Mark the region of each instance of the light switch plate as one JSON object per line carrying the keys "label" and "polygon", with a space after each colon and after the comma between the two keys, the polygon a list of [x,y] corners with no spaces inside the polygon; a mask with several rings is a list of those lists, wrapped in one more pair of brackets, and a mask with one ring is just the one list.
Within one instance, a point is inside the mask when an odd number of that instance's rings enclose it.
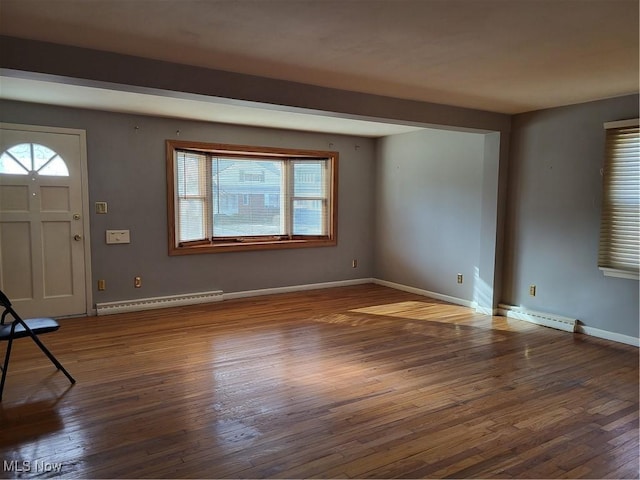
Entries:
{"label": "light switch plate", "polygon": [[130,230],[106,230],[106,244],[130,244]]}
{"label": "light switch plate", "polygon": [[97,214],[107,214],[108,210],[107,202],[95,202],[95,210]]}

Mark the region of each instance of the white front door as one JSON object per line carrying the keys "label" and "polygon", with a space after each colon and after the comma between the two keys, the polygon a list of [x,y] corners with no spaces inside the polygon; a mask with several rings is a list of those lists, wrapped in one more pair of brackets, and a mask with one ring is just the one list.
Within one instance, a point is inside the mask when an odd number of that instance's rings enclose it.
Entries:
{"label": "white front door", "polygon": [[9,297],[18,313],[25,318],[40,316],[57,317],[87,313],[87,275],[85,254],[88,224],[85,220],[83,186],[86,177],[84,156],[86,151],[84,131],[2,124],[0,130],[0,288]]}

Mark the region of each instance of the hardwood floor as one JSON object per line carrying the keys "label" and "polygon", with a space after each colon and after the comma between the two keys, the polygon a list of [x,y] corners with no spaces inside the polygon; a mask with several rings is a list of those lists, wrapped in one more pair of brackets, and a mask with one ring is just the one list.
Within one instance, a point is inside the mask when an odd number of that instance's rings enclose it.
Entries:
{"label": "hardwood floor", "polygon": [[[638,478],[638,348],[577,334],[573,335],[515,320],[479,315],[469,309],[378,286],[363,285],[110,316],[61,320],[61,331],[41,338],[78,380],[72,387],[28,339],[16,342],[0,413],[0,457],[6,476],[92,478]],[[23,461],[32,462],[22,475]]]}

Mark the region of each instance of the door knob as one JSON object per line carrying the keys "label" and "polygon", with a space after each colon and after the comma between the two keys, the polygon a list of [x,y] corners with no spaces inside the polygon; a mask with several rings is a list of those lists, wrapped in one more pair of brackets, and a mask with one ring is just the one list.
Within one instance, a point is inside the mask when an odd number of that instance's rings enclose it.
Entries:
{"label": "door knob", "polygon": [[75,241],[80,241],[82,238],[82,236],[78,234],[75,234],[77,235],[73,235],[75,236],[73,237]]}

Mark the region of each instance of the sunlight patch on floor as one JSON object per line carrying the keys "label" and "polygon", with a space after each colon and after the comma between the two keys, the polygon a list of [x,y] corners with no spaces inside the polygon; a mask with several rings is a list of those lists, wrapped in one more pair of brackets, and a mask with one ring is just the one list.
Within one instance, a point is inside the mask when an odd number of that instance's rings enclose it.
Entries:
{"label": "sunlight patch on floor", "polygon": [[[525,331],[536,327],[526,322],[498,316],[490,316],[482,314],[473,314],[473,310],[467,307],[432,301],[404,301],[350,310],[352,313],[399,318],[407,320],[417,320],[457,325],[464,325],[472,327],[506,331]],[[473,316],[469,317],[470,312]]]}

